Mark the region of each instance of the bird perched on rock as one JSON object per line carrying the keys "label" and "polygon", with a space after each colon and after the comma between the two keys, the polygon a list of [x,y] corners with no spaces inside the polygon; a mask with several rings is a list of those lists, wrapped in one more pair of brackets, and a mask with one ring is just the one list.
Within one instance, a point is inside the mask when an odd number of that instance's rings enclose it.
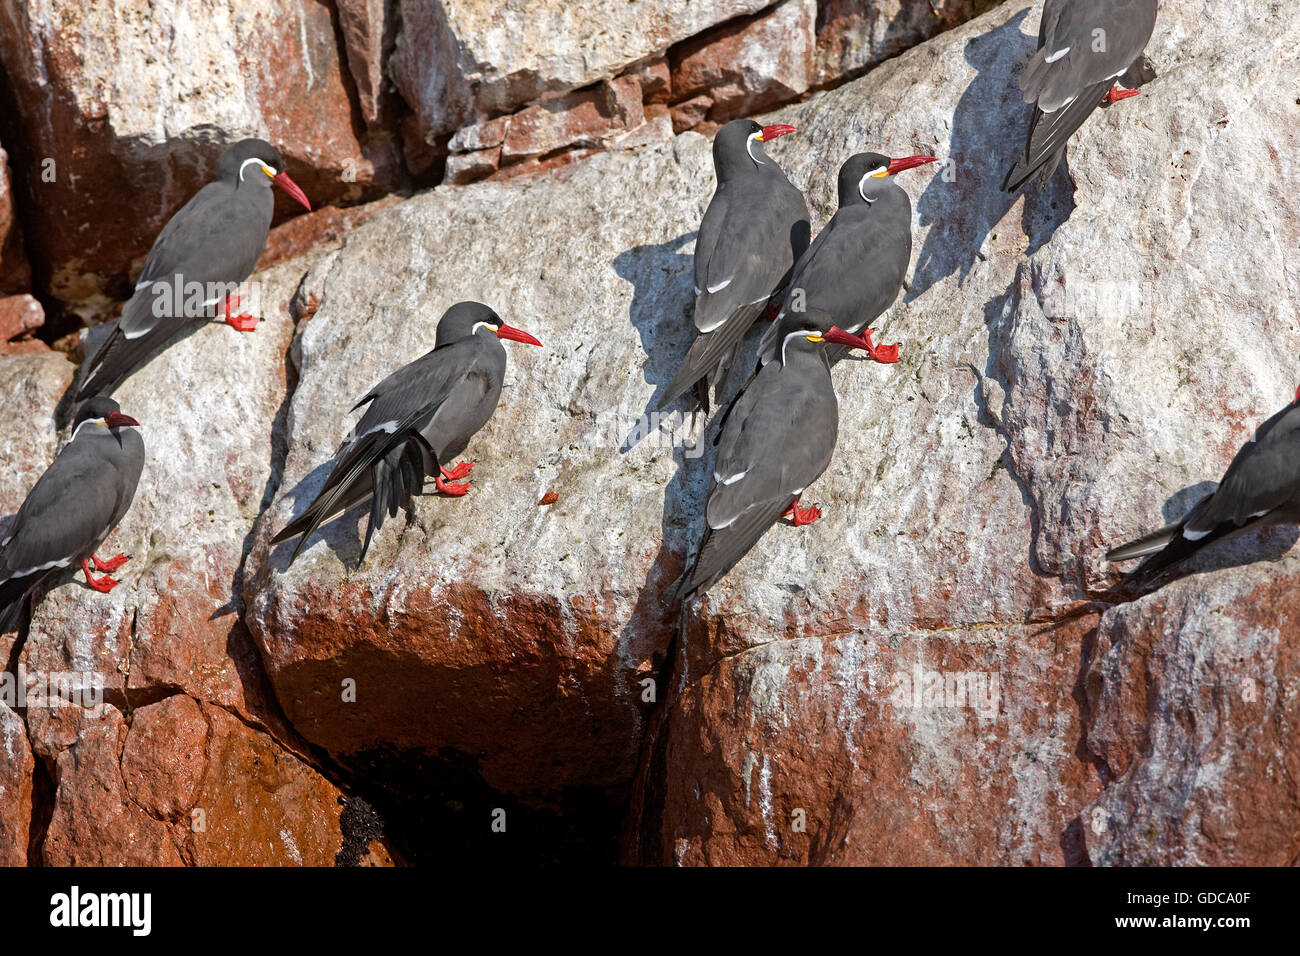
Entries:
{"label": "bird perched on rock", "polygon": [[221,310],[231,327],[250,332],[259,321],[254,316],[238,313],[240,299],[235,290],[251,274],[264,247],[272,218],[274,202],[270,186],[278,186],[310,211],[309,199],[284,171],[280,154],[272,145],[259,139],[245,139],[228,147],[220,159],[215,180],[198,191],[165,225],[151,248],[133,294],[111,332],[86,365],[78,399],[114,390],[140,363],[162,349],[180,333],[205,323]]}
{"label": "bird perched on rock", "polygon": [[434,349],[385,378],[360,400],[352,410],[370,405],[336,454],[332,471],[312,504],[272,539],[277,543],[302,535],[290,559],[291,565],[318,526],[367,498],[371,501],[370,517],[359,561],[364,559],[374,532],[382,526],[385,514],[394,518],[400,508],[409,508],[412,497],[423,493],[425,476],[433,475],[437,491],[457,497],[468,493],[469,483],[456,483],[467,477],[474,464],[468,461],[448,470],[444,465],[463,451],[471,437],[484,426],[498,406],[506,367],[506,351],[499,340],[504,339],[540,346],[538,339],[505,324],[489,306],[473,301],[454,304],[438,323]]}
{"label": "bird perched on rock", "polygon": [[1212,543],[1262,526],[1300,523],[1300,388],[1291,403],[1264,422],[1233,459],[1215,492],[1202,498],[1182,519],[1110,551],[1105,558],[1112,563],[1155,554],[1132,573],[1129,580],[1135,583],[1151,582],[1162,572]]}
{"label": "bird perched on rock", "polygon": [[[122,554],[106,561],[93,555],[106,536],[115,528],[130,507],[144,463],[145,449],[134,419],[122,414],[116,401],[98,396],[82,404],[76,415],[71,438],[39,478],[9,525],[0,535],[0,634],[15,628],[25,603],[37,590],[79,563],[89,586],[99,592],[108,592],[119,583],[108,576],[129,559]],[[90,562],[106,577],[96,579],[90,571]]]}
{"label": "bird perched on rock", "polygon": [[1045,0],[1040,25],[1038,48],[1019,79],[1025,102],[1035,104],[1024,152],[1008,172],[1001,188],[1014,191],[1041,169],[1049,177],[1058,164],[1068,139],[1100,105],[1137,95],[1137,89],[1118,90],[1117,79],[1132,88],[1154,78],[1154,72],[1142,57],[1153,31],[1157,13],[1157,0]]}
{"label": "bird perched on rock", "polygon": [[805,198],[764,151],[763,143],[796,131],[789,125],[761,126],[752,120],[738,119],[724,125],[715,138],[712,150],[718,186],[701,222],[694,253],[696,338],[658,405],[661,409],[693,387],[702,410],[709,410],[709,385],[716,385],[729,365],[741,338],[779,292],[796,260],[809,247],[810,225]]}
{"label": "bird perched on rock", "polygon": [[735,565],[780,517],[788,515],[796,526],[811,523],[822,515],[819,507],[799,508],[799,496],[829,466],[837,439],[838,405],[831,381],[826,346],[862,347],[858,338],[835,328],[821,330],[820,316],[788,314],[778,327],[776,359],[762,368],[729,409],[728,418],[718,437],[712,486],[706,508],[706,529],[694,559],[669,595],[669,603],[679,598],[687,601],[710,587]]}
{"label": "bird perched on rock", "polygon": [[898,361],[898,345],[874,345],[870,325],[892,305],[901,290],[911,255],[912,207],[907,193],[891,178],[899,173],[937,160],[926,154],[893,159],[870,151],[852,156],[841,167],[838,177],[838,210],[795,266],[782,301],[778,319],[765,333],[759,348],[760,363],[766,364],[774,358],[783,337],[781,320],[790,315],[805,314],[825,332],[833,326],[858,338],[857,344],[878,362],[890,363]]}

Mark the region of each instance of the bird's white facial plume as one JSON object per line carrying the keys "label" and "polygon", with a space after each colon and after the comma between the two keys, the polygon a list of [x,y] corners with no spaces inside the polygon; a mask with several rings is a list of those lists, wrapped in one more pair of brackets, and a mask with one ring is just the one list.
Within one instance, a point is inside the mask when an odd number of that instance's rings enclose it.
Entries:
{"label": "bird's white facial plume", "polygon": [[268,178],[274,179],[278,173],[274,169],[256,157],[251,157],[243,162],[240,167],[239,174],[240,181],[243,181],[247,167],[251,164],[255,164],[259,166],[261,170]]}
{"label": "bird's white facial plume", "polygon": [[763,142],[763,135],[761,130],[751,134],[747,139],[747,150],[752,160],[759,165],[767,165],[762,160],[758,159],[753,152],[753,145],[755,141]]}
{"label": "bird's white facial plume", "polygon": [[883,178],[888,175],[888,167],[882,166],[868,172],[861,178],[858,188],[859,193],[863,200],[870,204],[875,202],[875,199],[868,197],[865,192],[865,188],[868,179],[875,178]]}

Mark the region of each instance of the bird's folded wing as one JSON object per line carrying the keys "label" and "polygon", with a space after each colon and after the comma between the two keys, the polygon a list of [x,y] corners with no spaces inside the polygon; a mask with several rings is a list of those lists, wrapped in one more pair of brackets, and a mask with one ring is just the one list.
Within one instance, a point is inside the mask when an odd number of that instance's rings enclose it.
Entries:
{"label": "bird's folded wing", "polygon": [[1186,529],[1196,534],[1207,533],[1221,524],[1229,522],[1239,527],[1256,518],[1261,517],[1300,495],[1300,408],[1288,407],[1261,426],[1254,440],[1244,445],[1226,471],[1218,489],[1199,513],[1187,520]]}
{"label": "bird's folded wing", "polygon": [[109,528],[117,501],[116,472],[106,463],[98,460],[83,448],[70,444],[37,481],[4,535],[8,540],[0,549],[0,578],[31,571],[60,562],[68,562],[96,544]]}

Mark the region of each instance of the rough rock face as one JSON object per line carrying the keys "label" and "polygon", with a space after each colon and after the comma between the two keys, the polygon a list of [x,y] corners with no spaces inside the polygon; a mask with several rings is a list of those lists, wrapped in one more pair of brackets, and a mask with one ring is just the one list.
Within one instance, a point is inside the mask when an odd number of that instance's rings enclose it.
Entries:
{"label": "rough rock face", "polygon": [[0,701],[0,757],[4,761],[0,766],[0,866],[20,866],[26,863],[31,816],[34,762],[22,718],[4,702]]}
{"label": "rough rock face", "polygon": [[737,23],[707,36],[681,45],[672,55],[672,86],[674,99],[698,102],[702,96],[709,101],[707,116],[716,123],[792,100],[811,86],[817,12],[816,0],[784,0],[763,17]]}
{"label": "rough rock face", "polygon": [[0,296],[28,290],[30,280],[30,271],[23,248],[22,234],[16,217],[8,155],[0,146]]}
{"label": "rough rock face", "polygon": [[[643,670],[664,632],[664,612],[654,595],[664,575],[661,526],[679,494],[672,448],[651,438],[622,453],[618,448],[686,343],[691,235],[710,191],[709,143],[692,134],[665,146],[604,154],[549,181],[436,190],[377,216],[353,234],[338,255],[321,260],[302,288],[318,305],[295,345],[301,374],[289,411],[285,472],[249,562],[245,586],[252,608],[249,619],[285,714],[303,735],[353,766],[373,750],[461,753],[477,760],[484,781],[505,793],[555,796],[568,787],[625,787],[636,764]],[[431,347],[436,320],[450,304],[470,296],[492,304],[510,322],[537,334],[546,348],[511,347],[504,403],[468,451],[481,460],[466,499],[418,499],[412,521],[391,520],[376,537],[363,568],[352,571],[359,549],[356,514],[327,526],[287,573],[288,544],[268,553],[267,541],[320,485],[327,460],[350,424],[347,410],[373,382]],[[642,204],[612,202],[612,197],[653,196],[654,216]],[[341,700],[347,679],[356,683],[356,702]],[[536,505],[549,490],[559,497],[551,506]]]}
{"label": "rough rock face", "polygon": [[[802,131],[774,148],[825,218],[838,159],[864,148],[947,157],[939,175],[906,179],[919,221],[916,263],[904,304],[886,319],[886,339],[905,343],[898,367],[836,368],[842,423],[835,463],[809,494],[828,510],[811,535],[778,528],[703,606],[688,631],[681,692],[648,749],[641,807],[629,819],[628,858],[664,862],[1069,862],[1086,852],[1094,862],[1292,862],[1300,804],[1289,774],[1297,716],[1286,687],[1297,633],[1283,600],[1293,564],[1233,566],[1284,552],[1296,532],[1252,536],[1205,557],[1202,574],[1152,598],[1111,608],[1096,599],[1116,574],[1101,561],[1106,547],[1175,515],[1218,475],[1257,422],[1290,399],[1295,386],[1297,274],[1287,252],[1299,241],[1294,75],[1300,27],[1277,31],[1239,10],[1207,2],[1164,11],[1150,55],[1167,73],[1137,99],[1093,118],[1070,150],[1073,189],[1064,174],[1019,198],[996,190],[1015,144],[992,132],[1025,119],[1013,75],[1032,49],[1036,18],[1016,1],[901,56],[854,83],[779,115]],[[998,717],[981,724],[957,677],[969,675],[1001,685]],[[945,675],[942,693],[898,696],[899,687],[931,689],[930,672]],[[1255,700],[1241,705],[1243,681],[1253,681]],[[1213,334],[1188,335],[1189,319]]]}
{"label": "rough rock face", "polygon": [[396,86],[418,117],[420,134],[426,141],[484,117],[511,111],[546,94],[577,89],[621,72],[624,68],[723,21],[762,10],[772,0],[700,0],[684,4],[627,3],[623,0],[604,0],[578,5],[557,0],[532,0],[506,5],[476,0],[454,4],[445,0],[400,0],[401,28],[389,69]]}
{"label": "rough rock face", "polygon": [[100,553],[127,552],[132,560],[115,574],[121,584],[109,594],[96,594],[77,577],[55,588],[36,609],[18,662],[31,675],[73,675],[70,685],[101,689],[104,705],[102,715],[63,705],[67,692],[52,702],[30,703],[25,715],[33,750],[49,769],[54,788],[48,828],[38,851],[46,863],[322,864],[332,862],[342,845],[340,791],[306,759],[301,741],[279,714],[242,618],[240,575],[247,537],[277,467],[277,445],[271,431],[286,395],[284,356],[293,328],[287,306],[308,263],[299,260],[258,275],[262,323],[249,335],[215,322],[174,345],[117,389],[116,400],[142,423],[148,458],[132,509]]}
{"label": "rough rock face", "polygon": [[[1106,614],[1085,679],[1091,720],[1086,743],[1116,781],[1080,813],[1090,861],[1097,865],[1293,865],[1300,856],[1297,828],[1300,710],[1294,690],[1297,680],[1297,585],[1300,581],[1300,559],[1291,554],[1283,559],[1179,581],[1153,596]],[[1266,539],[1269,552],[1293,544],[1294,531]],[[1237,559],[1257,558],[1258,549],[1240,548]]]}
{"label": "rough rock face", "polygon": [[921,39],[953,27],[997,5],[999,0],[853,0],[817,0],[817,39],[813,70],[813,85],[822,86],[861,73],[885,59],[895,56],[914,45]]}
{"label": "rough rock face", "polygon": [[[263,324],[249,336],[215,324],[176,344],[116,394],[144,426],[149,458],[134,507],[105,548],[133,554],[108,596],[69,580],[43,600],[26,632],[0,637],[7,670],[70,675],[103,690],[103,708],[0,704],[0,863],[101,863],[389,863],[360,794],[381,798],[421,860],[447,859],[504,810],[511,839],[484,836],[493,853],[572,860],[579,844],[607,863],[621,822],[624,861],[659,864],[1260,864],[1300,859],[1297,728],[1294,528],[1247,536],[1202,555],[1183,579],[1139,600],[1119,597],[1105,548],[1176,515],[1208,488],[1255,425],[1294,394],[1300,227],[1299,27],[1281,0],[1247,11],[1202,0],[1164,9],[1150,53],[1161,75],[1138,97],[1097,113],[1070,146],[1068,168],[1014,196],[997,190],[1029,119],[1014,79],[1033,49],[1038,17],[1027,0],[1012,0],[843,86],[772,115],[800,129],[770,148],[824,223],[832,212],[835,170],[851,152],[936,153],[944,163],[899,177],[915,204],[914,265],[903,300],[879,324],[903,354],[893,367],[846,359],[834,369],[841,425],[834,463],[804,497],[826,511],[811,527],[777,526],[686,619],[670,687],[653,684],[676,617],[658,601],[698,537],[712,448],[697,456],[680,413],[644,420],[690,342],[691,242],[713,185],[708,140],[686,130],[771,100],[750,97],[771,77],[776,100],[801,96],[983,3],[844,3],[688,4],[688,26],[634,4],[582,15],[606,33],[497,29],[478,5],[344,0],[337,11],[344,51],[312,83],[349,65],[358,105],[340,156],[391,121],[385,50],[420,137],[451,137],[450,180],[498,179],[295,220],[277,232],[259,273]],[[466,453],[479,462],[467,498],[426,497],[382,528],[360,568],[361,511],[327,524],[293,565],[268,541],[318,490],[359,395],[431,346],[438,315],[461,298],[480,298],[546,343],[542,350],[512,343],[503,402]],[[207,142],[174,105],[154,140],[68,78],[89,76],[111,93],[114,68],[67,55],[88,37],[146,35],[143,13],[111,29],[78,8],[64,33],[12,33],[11,24],[49,5],[19,4],[0,15],[0,42],[42,52],[53,88],[77,92],[51,115],[50,135],[96,115],[107,125],[94,142]],[[0,355],[0,436],[0,514],[9,515],[56,449],[52,414],[73,370],[59,353]],[[763,58],[754,40],[783,16],[796,58]],[[509,8],[509,17],[564,17],[569,8],[537,2]],[[256,113],[239,87],[210,101]],[[261,29],[256,0],[234,31]]]}
{"label": "rough rock face", "polygon": [[286,5],[264,0],[209,0],[196,4],[131,0],[87,5],[76,0],[24,1],[0,9],[0,53],[19,107],[19,121],[33,168],[24,171],[31,204],[41,215],[32,217],[28,244],[54,297],[76,303],[101,293],[124,295],[126,274],[172,213],[210,176],[225,142],[257,134],[280,146],[290,172],[315,203],[359,198],[374,185],[391,185],[395,178],[386,145],[370,150],[358,140],[329,6],[316,0],[298,0]]}

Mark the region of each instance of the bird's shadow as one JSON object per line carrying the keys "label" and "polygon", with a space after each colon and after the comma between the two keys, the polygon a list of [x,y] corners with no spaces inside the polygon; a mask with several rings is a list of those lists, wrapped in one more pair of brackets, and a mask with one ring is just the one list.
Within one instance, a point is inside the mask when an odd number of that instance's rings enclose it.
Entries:
{"label": "bird's shadow", "polygon": [[[997,225],[1024,193],[1021,228],[1030,241],[1024,256],[1033,255],[1074,211],[1074,187],[1064,160],[1046,184],[1033,179],[1014,194],[1002,191],[1001,184],[1006,171],[1021,150],[1033,107],[1023,102],[1015,74],[1007,74],[1005,49],[1012,48],[1021,64],[1029,60],[1036,48],[1036,39],[1020,30],[1028,9],[1006,23],[968,41],[963,55],[977,72],[954,108],[948,159],[942,170],[931,179],[916,204],[918,225],[930,227],[921,250],[904,301],[909,303],[949,276],[957,275],[961,285],[978,262],[988,258],[985,246]],[[990,144],[1009,143],[1006,155],[990,151]],[[1003,130],[1003,136],[991,136],[990,130]]]}
{"label": "bird's shadow", "polygon": [[695,334],[692,317],[693,301],[693,253],[680,250],[696,238],[697,232],[689,232],[662,243],[635,246],[617,255],[611,263],[616,275],[633,284],[633,298],[629,310],[629,320],[637,331],[646,357],[642,367],[643,381],[654,386],[654,390],[630,431],[621,439],[620,452],[625,453],[641,441],[660,431],[661,423],[677,419],[671,410],[658,411],[657,405]]}
{"label": "bird's shadow", "polygon": [[[359,521],[369,511],[371,504],[368,498],[315,528],[302,543],[304,554],[318,540],[324,541],[345,568],[352,569],[358,565],[363,537],[358,531]],[[333,456],[318,465],[279,497],[292,501],[290,516],[283,522],[286,526],[303,513],[316,498],[336,463]],[[281,576],[288,571],[294,550],[302,539],[296,536],[271,546],[267,556],[268,568]],[[403,512],[388,521],[402,520]]]}

